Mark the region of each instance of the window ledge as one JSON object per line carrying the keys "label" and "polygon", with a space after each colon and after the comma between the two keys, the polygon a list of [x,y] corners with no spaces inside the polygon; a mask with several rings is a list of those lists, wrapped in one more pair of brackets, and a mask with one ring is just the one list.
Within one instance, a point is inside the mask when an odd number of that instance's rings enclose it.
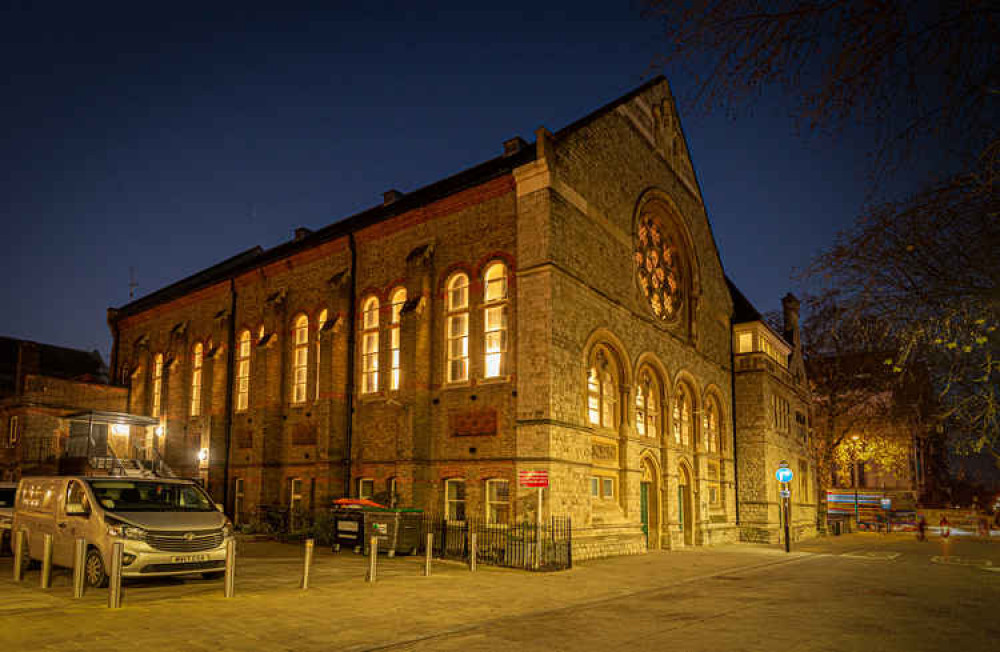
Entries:
{"label": "window ledge", "polygon": [[484,378],[478,381],[478,385],[494,385],[510,383],[513,379],[513,375],[502,375],[504,376],[499,376]]}
{"label": "window ledge", "polygon": [[473,386],[471,380],[466,380],[462,381],[458,381],[446,382],[441,385],[440,389],[445,390],[466,388],[470,388]]}

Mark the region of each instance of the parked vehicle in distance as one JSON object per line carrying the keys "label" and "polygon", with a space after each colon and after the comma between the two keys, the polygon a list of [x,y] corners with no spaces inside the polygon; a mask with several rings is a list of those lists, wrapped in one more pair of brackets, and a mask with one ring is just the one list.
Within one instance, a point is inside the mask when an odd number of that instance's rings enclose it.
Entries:
{"label": "parked vehicle in distance", "polygon": [[86,541],[85,577],[89,586],[99,587],[107,586],[112,547],[115,542],[123,542],[122,577],[151,577],[200,573],[207,577],[220,577],[224,574],[226,541],[232,536],[232,525],[198,484],[192,480],[119,476],[23,477],[19,483],[13,518],[13,531],[26,531],[26,561],[42,559],[45,534],[53,536],[52,561],[55,566],[72,567],[75,542],[79,537]]}
{"label": "parked vehicle in distance", "polygon": [[0,553],[9,549],[10,543],[10,536],[17,485],[16,483],[6,482],[0,483]]}

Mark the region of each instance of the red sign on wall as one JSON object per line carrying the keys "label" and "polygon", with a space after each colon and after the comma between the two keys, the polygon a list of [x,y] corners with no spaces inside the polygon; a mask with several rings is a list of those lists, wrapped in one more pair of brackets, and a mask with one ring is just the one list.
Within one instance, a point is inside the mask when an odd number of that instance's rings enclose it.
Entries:
{"label": "red sign on wall", "polygon": [[549,478],[547,470],[523,470],[519,472],[519,483],[521,487],[546,488],[549,486]]}

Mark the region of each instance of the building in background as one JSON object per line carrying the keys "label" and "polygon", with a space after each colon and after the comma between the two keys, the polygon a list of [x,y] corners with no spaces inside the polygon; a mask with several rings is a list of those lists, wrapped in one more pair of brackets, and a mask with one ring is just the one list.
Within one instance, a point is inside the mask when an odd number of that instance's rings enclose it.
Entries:
{"label": "building in background", "polygon": [[734,284],[729,283],[734,305],[732,337],[734,368],[734,407],[738,473],[740,539],[744,541],[771,543],[783,540],[780,487],[775,474],[781,463],[787,464],[794,474],[790,485],[790,534],[793,540],[816,535],[818,496],[814,455],[810,444],[811,398],[803,357],[799,319],[799,301],[790,293],[783,298],[783,332],[779,333],[770,326]]}
{"label": "building in background", "polygon": [[518,471],[543,470],[550,474],[542,514],[572,517],[576,559],[737,540],[730,342],[732,303],[667,81],[658,78],[554,134],[540,128],[530,145],[518,137],[505,142],[502,155],[411,193],[387,190],[380,205],[314,232],[297,228],[293,240],[269,250],[255,248],[110,312],[113,376],[128,387],[128,411],[158,420],[166,460],[179,474],[201,476],[212,494],[240,519],[250,519],[262,505],[311,511],[340,496],[379,497],[456,519],[479,518],[495,522],[536,518],[536,490],[518,487]]}
{"label": "building in background", "polygon": [[68,449],[74,422],[82,421],[86,412],[88,434],[93,411],[125,411],[128,389],[109,385],[106,365],[97,351],[90,352],[0,336],[0,426],[4,427],[0,444],[0,480],[16,480],[22,475],[57,474]]}

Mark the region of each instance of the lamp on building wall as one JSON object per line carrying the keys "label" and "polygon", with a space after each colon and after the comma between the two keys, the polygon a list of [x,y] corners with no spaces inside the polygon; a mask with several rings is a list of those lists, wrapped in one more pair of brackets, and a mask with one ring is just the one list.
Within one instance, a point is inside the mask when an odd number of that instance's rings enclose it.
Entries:
{"label": "lamp on building wall", "polygon": [[209,456],[209,448],[201,448],[197,455],[199,462],[203,463],[207,463]]}
{"label": "lamp on building wall", "polygon": [[165,433],[165,429],[163,425],[158,425],[160,426],[156,426],[155,431],[154,429],[155,434],[159,437],[163,437],[164,433]]}

